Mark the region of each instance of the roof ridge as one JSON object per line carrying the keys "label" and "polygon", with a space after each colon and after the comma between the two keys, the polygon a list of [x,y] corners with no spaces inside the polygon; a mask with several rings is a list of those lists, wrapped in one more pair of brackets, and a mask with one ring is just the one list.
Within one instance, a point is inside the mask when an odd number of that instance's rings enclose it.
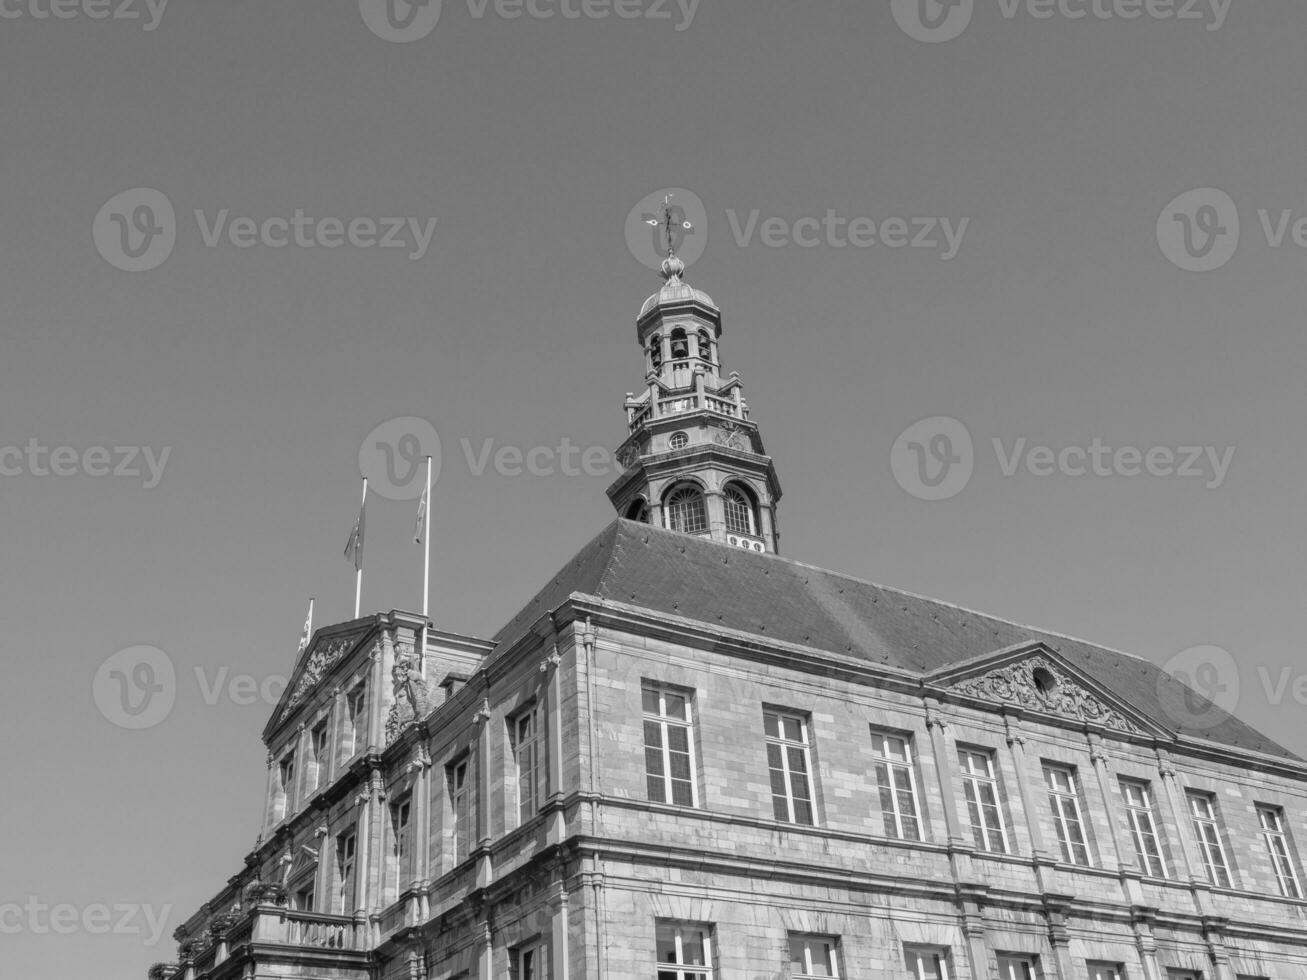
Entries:
{"label": "roof ridge", "polygon": [[[1082,645],[1156,666],[1156,661],[1140,655],[1104,645],[1096,641],[1021,622],[925,594],[915,592],[770,552],[761,553],[749,551],[744,553],[752,558],[773,560],[893,594],[930,603],[1025,631]],[[691,538],[707,545],[719,547],[737,554],[741,549],[703,537],[683,535],[679,532],[618,517],[618,522],[650,529],[668,535]]]}

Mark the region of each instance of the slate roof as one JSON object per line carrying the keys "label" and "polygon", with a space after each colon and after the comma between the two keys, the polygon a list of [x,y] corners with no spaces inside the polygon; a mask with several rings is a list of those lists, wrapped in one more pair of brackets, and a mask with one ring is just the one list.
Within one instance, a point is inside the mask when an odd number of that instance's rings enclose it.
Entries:
{"label": "slate roof", "polygon": [[[619,518],[597,535],[495,636],[495,654],[515,644],[541,616],[561,605],[575,592],[733,630],[846,655],[924,675],[1024,643],[1043,642],[1109,692],[1173,734],[1178,728],[1163,709],[1161,696],[1180,697],[1186,689],[1148,660],[864,581],[769,554],[761,554]],[[1297,756],[1213,705],[1215,724],[1187,735],[1301,762]]]}

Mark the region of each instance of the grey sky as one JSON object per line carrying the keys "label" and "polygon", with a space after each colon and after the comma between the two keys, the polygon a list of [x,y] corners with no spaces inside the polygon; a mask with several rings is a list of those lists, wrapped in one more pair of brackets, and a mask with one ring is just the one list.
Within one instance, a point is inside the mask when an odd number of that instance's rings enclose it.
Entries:
{"label": "grey sky", "polygon": [[[0,446],[171,448],[160,478],[79,475],[1,476],[4,629],[5,846],[0,902],[175,906],[157,947],[138,934],[0,934],[0,973],[133,978],[174,953],[170,931],[239,868],[257,833],[266,771],[258,734],[271,708],[205,692],[236,674],[260,679],[289,670],[308,595],[317,595],[319,625],[351,615],[354,581],[341,552],[357,509],[359,444],[374,427],[401,415],[430,419],[445,446],[433,507],[432,613],[440,627],[488,636],[611,516],[600,477],[473,475],[459,446],[617,446],[624,434],[623,394],[642,384],[632,319],[659,280],[627,251],[622,224],[638,200],[668,185],[692,189],[708,208],[707,250],[686,276],[723,306],[725,368],[739,371],[786,491],[779,515],[785,555],[1145,655],[1159,662],[1200,643],[1229,649],[1241,667],[1240,715],[1303,754],[1302,707],[1290,693],[1272,705],[1259,676],[1305,671],[1298,619],[1307,580],[1303,564],[1307,249],[1269,243],[1257,214],[1307,216],[1302,50],[1307,8],[1296,0],[1233,4],[1218,31],[1207,0],[1205,20],[1037,17],[1011,0],[977,0],[968,29],[947,43],[917,42],[897,26],[888,3],[704,0],[690,22],[669,2],[670,19],[510,18],[446,0],[438,26],[423,40],[390,44],[368,31],[355,0],[171,0],[153,31],[140,21],[37,18],[49,0],[1,0],[0,61],[4,69],[0,321]],[[1235,447],[1225,479],[1004,474],[992,443],[1089,447],[1096,436],[1111,447]],[[436,218],[428,250],[207,245],[193,212],[228,217]],[[90,695],[95,670],[114,652],[140,643],[163,649],[177,669],[177,705],[160,725],[131,732],[106,722]],[[890,468],[891,446],[908,425],[933,415],[959,419],[975,441],[975,474],[956,497],[927,503],[903,491]],[[1154,226],[1172,198],[1210,186],[1236,201],[1243,235],[1233,259],[1212,273],[1182,272],[1160,249]],[[177,210],[176,247],[156,270],[123,273],[96,252],[91,226],[107,200],[138,186],[159,190]],[[761,222],[826,217],[947,219],[968,224],[952,259],[924,247],[765,245]],[[363,609],[418,608],[421,553],[411,542],[414,502],[371,499]],[[757,208],[758,234],[741,246],[734,231]]]}

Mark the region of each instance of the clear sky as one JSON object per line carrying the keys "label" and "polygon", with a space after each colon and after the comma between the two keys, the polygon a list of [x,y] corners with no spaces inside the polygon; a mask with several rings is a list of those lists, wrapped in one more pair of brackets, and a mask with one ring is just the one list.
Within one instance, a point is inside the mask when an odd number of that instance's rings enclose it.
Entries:
{"label": "clear sky", "polygon": [[[633,316],[659,280],[626,247],[627,212],[659,188],[684,187],[704,202],[706,246],[686,277],[723,306],[725,368],[738,370],[784,487],[782,552],[792,557],[1166,661],[1195,645],[1222,647],[1238,666],[1238,713],[1298,752],[1307,753],[1294,681],[1307,671],[1302,644],[1307,270],[1306,227],[1307,102],[1301,98],[1307,7],[1298,0],[1193,4],[1199,20],[1165,18],[1162,0],[1134,20],[1130,3],[975,1],[966,30],[948,42],[920,41],[899,25],[910,3],[706,0],[692,10],[626,0],[638,18],[562,17],[563,0],[537,0],[537,16],[449,0],[430,34],[405,42],[370,29],[356,0],[172,0],[158,19],[93,19],[96,0],[71,0],[54,19],[47,0],[0,0],[1,202],[0,465],[5,745],[0,903],[25,906],[0,920],[0,974],[132,978],[175,954],[170,932],[239,869],[258,832],[266,770],[259,735],[271,706],[228,686],[240,674],[261,682],[288,672],[310,594],[322,625],[352,615],[353,573],[340,554],[358,507],[360,448],[375,428],[398,416],[428,419],[444,448],[433,504],[432,616],[442,628],[489,636],[610,517],[605,476],[476,472],[484,447],[617,446],[624,434],[623,396],[642,384]],[[368,509],[364,610],[420,607],[420,551],[411,541],[415,502],[374,495]],[[115,652],[142,644],[163,650],[176,675],[172,711],[143,731],[116,726],[97,703],[97,672]],[[910,424],[932,416],[956,419],[974,442],[974,472],[959,493],[931,502],[907,492],[892,447]],[[1186,271],[1173,259],[1184,216],[1163,209],[1191,188],[1215,188],[1238,209],[1240,246],[1211,272]],[[157,268],[131,273],[112,264],[114,233],[154,227],[138,196],[96,218],[123,190],[153,189],[175,208],[174,247]],[[1222,474],[1132,476],[1131,455],[1105,458],[1106,477],[1082,465],[1094,443],[1146,452],[1210,446]],[[326,242],[357,220],[404,216],[411,248],[303,247],[281,230],[300,208]],[[967,222],[957,249],[847,243],[853,218],[897,241],[895,218]],[[1188,212],[1193,234],[1232,243],[1230,206],[1209,192]],[[101,928],[94,906],[137,908],[122,928]],[[72,906],[75,924],[56,929],[33,903]],[[926,431],[919,451],[957,450]],[[147,912],[165,921],[152,947]]]}

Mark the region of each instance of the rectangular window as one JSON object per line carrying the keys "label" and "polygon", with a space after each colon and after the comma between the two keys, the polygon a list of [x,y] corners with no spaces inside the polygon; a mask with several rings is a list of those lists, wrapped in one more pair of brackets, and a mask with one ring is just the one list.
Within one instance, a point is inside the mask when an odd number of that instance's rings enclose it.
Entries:
{"label": "rectangular window", "polygon": [[1008,842],[999,800],[999,790],[992,753],[968,749],[959,749],[959,757],[964,791],[974,842],[978,849],[999,853],[1008,853]]}
{"label": "rectangular window", "polygon": [[542,942],[537,941],[518,947],[512,954],[513,971],[511,980],[547,980],[548,974],[548,963],[546,955],[546,949]]}
{"label": "rectangular window", "polygon": [[392,856],[394,872],[393,888],[396,899],[403,890],[406,882],[412,878],[411,863],[412,844],[410,828],[411,798],[406,797],[391,805],[390,810],[392,833]]}
{"label": "rectangular window", "polygon": [[1089,980],[1126,980],[1126,977],[1123,964],[1119,963],[1102,961],[1087,961]]}
{"label": "rectangular window", "polygon": [[293,897],[293,907],[297,910],[310,912],[315,910],[315,890],[312,881],[295,890]]}
{"label": "rectangular window", "polygon": [[808,723],[805,716],[771,711],[764,711],[764,724],[774,815],[775,820],[812,826],[815,822],[810,781],[810,765],[808,744]]}
{"label": "rectangular window", "polygon": [[1147,782],[1122,778],[1120,784],[1125,811],[1139,866],[1144,873],[1156,877],[1166,877],[1167,871],[1161,848],[1154,815],[1151,788]]}
{"label": "rectangular window", "polygon": [[1080,865],[1090,865],[1089,852],[1084,829],[1079,797],[1077,774],[1074,768],[1056,765],[1044,765],[1044,772],[1055,828],[1064,862]]}
{"label": "rectangular window", "polygon": [[447,779],[452,818],[451,838],[453,847],[454,862],[458,863],[466,859],[470,853],[471,827],[470,829],[469,768],[468,760],[464,759],[447,767]]}
{"label": "rectangular window", "polygon": [[346,715],[345,750],[344,759],[349,759],[366,747],[367,740],[366,723],[366,684],[359,684],[346,695]]}
{"label": "rectangular window", "polygon": [[1034,958],[1026,956],[999,954],[997,958],[1000,980],[1037,980],[1038,976]]}
{"label": "rectangular window", "polygon": [[1193,834],[1200,853],[1208,880],[1218,887],[1231,888],[1231,879],[1216,814],[1213,796],[1204,793],[1191,792],[1187,794]]}
{"label": "rectangular window", "polygon": [[1283,819],[1283,811],[1280,807],[1257,806],[1257,814],[1262,837],[1267,849],[1275,872],[1280,893],[1284,896],[1296,899],[1302,898],[1302,894]]}
{"label": "rectangular window", "polygon": [[712,980],[713,972],[711,925],[680,923],[658,921],[656,925],[656,980]]}
{"label": "rectangular window", "polygon": [[951,980],[948,964],[948,950],[928,947],[913,947],[909,946],[904,949],[907,969],[911,980]]}
{"label": "rectangular window", "polygon": [[296,765],[295,754],[293,750],[282,757],[279,763],[279,784],[281,795],[280,817],[287,817],[293,812],[295,805],[295,785]]}
{"label": "rectangular window", "polygon": [[875,770],[885,831],[888,836],[909,840],[921,840],[921,828],[911,742],[908,737],[877,732],[873,730],[871,734],[873,749],[876,758]]}
{"label": "rectangular window", "polygon": [[338,913],[344,915],[353,914],[355,897],[355,864],[357,839],[355,831],[352,829],[340,835],[337,839],[337,871],[341,886]]}
{"label": "rectangular window", "polygon": [[693,706],[689,694],[675,689],[646,683],[642,690],[643,723],[647,790],[650,801],[693,807],[697,805],[694,777],[694,758],[692,732]]}
{"label": "rectangular window", "polygon": [[311,748],[313,756],[313,776],[312,789],[317,790],[325,785],[329,774],[329,735],[327,719],[324,719],[313,728],[311,734]]}
{"label": "rectangular window", "polygon": [[836,937],[825,936],[791,935],[789,939],[791,970],[791,975],[794,980],[809,980],[809,978],[837,978],[841,976],[838,965],[837,952],[838,941]]}
{"label": "rectangular window", "polygon": [[510,720],[510,741],[517,772],[516,778],[518,801],[518,826],[523,825],[533,818],[539,810],[540,798],[539,786],[543,764],[543,741],[542,737],[543,711],[539,705],[534,705]]}

